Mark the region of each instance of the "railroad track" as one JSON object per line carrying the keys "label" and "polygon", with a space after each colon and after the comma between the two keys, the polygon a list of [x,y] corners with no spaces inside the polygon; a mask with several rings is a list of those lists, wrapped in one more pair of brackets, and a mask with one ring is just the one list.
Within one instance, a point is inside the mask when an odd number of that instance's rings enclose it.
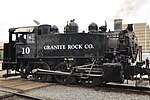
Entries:
{"label": "railroad track", "polygon": [[104,85],[106,86],[100,87],[95,87],[94,89],[97,91],[101,90],[105,92],[110,92],[125,93],[130,94],[131,93],[143,95],[149,95],[150,97],[150,86],[148,84],[150,83],[146,81],[144,81],[136,85],[135,83],[133,86],[133,83],[129,84],[119,84],[111,83]]}
{"label": "railroad track", "polygon": [[2,90],[0,88],[0,93],[6,94],[1,96],[0,97],[1,100],[7,98],[11,97],[16,96],[29,100],[42,100],[42,98],[37,98],[32,96],[19,93],[13,92]]}
{"label": "railroad track", "polygon": [[54,83],[50,83],[40,82],[34,81],[30,79],[13,78],[9,78],[7,79],[1,78],[0,81],[0,99],[14,96],[15,95],[21,97],[26,98],[30,100],[40,100],[43,98],[37,98],[27,95],[23,94],[26,92],[30,91],[34,89],[38,89],[40,88],[49,86],[54,85]]}
{"label": "railroad track", "polygon": [[[35,81],[31,79],[21,79],[19,76],[18,78],[4,79],[5,78],[1,79],[0,77],[0,93],[1,95],[1,93],[8,94],[6,95],[2,95],[2,96],[0,95],[0,100],[1,98],[10,97],[11,97],[15,95],[21,97],[26,98],[30,100],[40,100],[43,98],[32,97],[34,96],[28,95],[23,94],[25,93],[35,89],[39,89],[43,87],[51,86],[56,85],[60,85],[57,83],[48,83]],[[96,90],[94,91],[114,92],[119,93],[126,93],[130,94],[131,93],[143,95],[150,95],[150,89],[149,85],[148,87],[144,87],[141,85],[146,85],[149,83],[144,81],[140,83],[138,83],[138,87],[132,86],[134,85],[117,84],[107,84],[106,86],[100,87],[90,87]],[[79,84],[81,85],[73,85],[70,84],[66,86],[72,87],[76,87],[79,88],[77,87],[87,88],[87,86],[83,85]],[[131,84],[134,84],[132,83],[131,82],[133,82],[134,81],[129,82],[131,83]]]}
{"label": "railroad track", "polygon": [[[136,87],[135,82],[136,81],[129,81],[129,84],[123,84],[109,83],[101,87],[99,86],[89,86],[89,88],[92,88],[96,91],[112,92],[120,93],[124,93],[131,94],[129,93],[144,95],[149,95],[150,97],[150,86],[148,81],[146,81],[136,82],[138,83]],[[87,86],[83,85],[70,85],[70,84],[67,86],[72,87],[78,87],[87,88]]]}

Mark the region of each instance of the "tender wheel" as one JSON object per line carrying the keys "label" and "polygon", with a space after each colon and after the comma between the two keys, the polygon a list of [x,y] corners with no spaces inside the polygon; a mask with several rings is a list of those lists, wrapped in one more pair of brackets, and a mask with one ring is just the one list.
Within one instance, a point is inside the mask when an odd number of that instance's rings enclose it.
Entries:
{"label": "tender wheel", "polygon": [[87,77],[89,78],[81,79],[81,83],[88,86],[98,86],[102,85],[102,81],[101,77]]}
{"label": "tender wheel", "polygon": [[[75,81],[75,77],[74,76],[64,75],[54,75],[55,80],[59,83],[63,84],[74,83]],[[63,62],[59,64],[55,67],[56,72],[57,71],[65,72],[69,72],[72,70],[67,68],[67,63],[65,62]]]}
{"label": "tender wheel", "polygon": [[[52,76],[46,75],[39,75],[35,73],[34,75],[33,73],[33,78],[37,80],[46,81],[50,81],[50,80]],[[33,69],[37,68],[42,69],[50,70],[50,69],[49,65],[45,62],[41,62],[43,63],[37,63],[34,67]]]}

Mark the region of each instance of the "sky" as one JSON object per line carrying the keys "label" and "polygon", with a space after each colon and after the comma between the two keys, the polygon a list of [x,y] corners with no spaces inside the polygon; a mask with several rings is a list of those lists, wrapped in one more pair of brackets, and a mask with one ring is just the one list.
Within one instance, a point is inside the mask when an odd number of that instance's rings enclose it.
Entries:
{"label": "sky", "polygon": [[145,22],[150,23],[150,0],[0,0],[0,41],[8,41],[8,29],[14,27],[29,26],[36,25],[33,21],[33,20],[37,20],[38,21],[42,24],[46,24],[55,25],[58,27],[60,32],[63,32],[64,27],[68,21],[72,20],[70,19],[75,19],[75,21],[78,25],[79,27],[79,31],[83,31],[83,30],[87,31],[89,23],[95,22],[98,26],[104,25],[106,20],[108,28],[109,29],[113,30],[113,20],[119,18],[123,19],[123,24],[130,23],[138,23]]}

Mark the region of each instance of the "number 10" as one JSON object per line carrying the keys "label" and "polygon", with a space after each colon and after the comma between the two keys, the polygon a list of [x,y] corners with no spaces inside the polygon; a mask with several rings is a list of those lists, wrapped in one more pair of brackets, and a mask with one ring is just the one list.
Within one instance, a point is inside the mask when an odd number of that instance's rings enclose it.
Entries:
{"label": "number 10", "polygon": [[30,52],[30,48],[29,47],[25,47],[25,49],[23,46],[22,50],[22,54],[29,54]]}

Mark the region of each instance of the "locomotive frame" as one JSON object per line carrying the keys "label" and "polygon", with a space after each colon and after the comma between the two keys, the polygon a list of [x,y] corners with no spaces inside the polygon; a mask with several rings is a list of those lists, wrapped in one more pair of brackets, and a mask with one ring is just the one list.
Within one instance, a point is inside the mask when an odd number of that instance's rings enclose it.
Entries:
{"label": "locomotive frame", "polygon": [[[62,84],[75,83],[82,83],[88,85],[102,85],[111,82],[123,83],[125,79],[131,79],[133,75],[136,75],[140,73],[143,74],[143,70],[141,66],[144,64],[142,61],[137,63],[133,66],[134,65],[130,65],[135,62],[138,54],[138,50],[137,40],[135,35],[133,31],[133,28],[131,24],[129,24],[126,30],[121,30],[119,29],[113,32],[106,32],[107,28],[107,24],[98,28],[97,24],[91,23],[88,28],[90,32],[86,33],[84,32],[78,33],[78,25],[72,20],[65,26],[64,33],[59,33],[57,26],[45,25],[33,26],[29,27],[9,28],[9,43],[4,43],[4,61],[2,65],[2,69],[13,69],[19,72],[22,78],[26,78],[30,74],[36,79],[46,81],[56,81]],[[150,75],[150,71],[146,68],[145,74]]]}

